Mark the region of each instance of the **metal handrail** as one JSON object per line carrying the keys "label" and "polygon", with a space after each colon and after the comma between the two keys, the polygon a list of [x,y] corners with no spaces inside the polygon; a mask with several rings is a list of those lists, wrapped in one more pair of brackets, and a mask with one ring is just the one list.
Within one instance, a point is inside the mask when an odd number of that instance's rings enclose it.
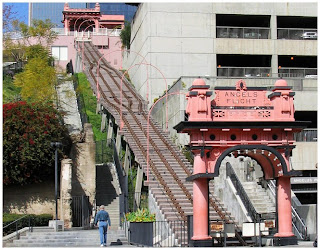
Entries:
{"label": "metal handrail", "polygon": [[126,219],[125,213],[123,213],[123,222],[119,225],[121,225],[121,230],[122,228],[125,232],[125,236],[127,237],[129,244],[130,242],[129,235],[131,234],[128,234],[128,228],[129,230],[128,221]]}
{"label": "metal handrail", "polygon": [[[307,227],[299,215],[296,211],[296,209],[291,205],[292,223],[293,226],[296,231],[302,240],[306,240],[309,238],[307,234]],[[276,186],[273,180],[269,180],[267,184],[269,189],[274,196],[277,194],[275,194]],[[299,223],[301,227],[298,226]],[[301,230],[297,229],[299,228],[301,228]]]}
{"label": "metal handrail", "polygon": [[243,203],[247,210],[250,217],[256,221],[261,219],[261,214],[257,213],[257,212],[252,203],[241,183],[234,171],[230,163],[228,161],[226,165],[226,170],[227,176],[230,177],[231,180],[236,189],[238,194],[243,202]]}
{"label": "metal handrail", "polygon": [[28,216],[31,216],[29,215],[23,215],[25,216],[21,217],[18,219],[4,226],[3,229],[4,229],[13,224]]}
{"label": "metal handrail", "polygon": [[31,222],[31,216],[32,215],[29,214],[25,215],[18,219],[8,224],[3,227],[3,230],[11,225],[16,224],[16,236],[18,240],[20,237],[20,235],[18,227],[18,222],[24,218],[29,217],[28,223],[29,231],[30,232],[32,231]]}
{"label": "metal handrail", "polygon": [[219,206],[223,213],[224,212],[225,217],[228,216],[228,219],[222,219],[225,223],[229,223],[234,224],[236,230],[235,231],[235,235],[242,244],[246,246],[247,244],[243,238],[242,238],[240,234],[241,230],[237,224],[232,218],[230,214],[228,215],[227,211],[225,209],[222,205],[218,200],[215,195],[213,195],[209,190],[209,195],[213,198],[215,203],[218,203]]}

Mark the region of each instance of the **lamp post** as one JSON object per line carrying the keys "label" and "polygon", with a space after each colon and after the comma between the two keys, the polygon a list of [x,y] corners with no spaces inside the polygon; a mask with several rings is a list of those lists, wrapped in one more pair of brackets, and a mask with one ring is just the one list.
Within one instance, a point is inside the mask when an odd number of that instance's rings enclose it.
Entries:
{"label": "lamp post", "polygon": [[57,222],[58,218],[58,204],[57,200],[58,196],[58,148],[62,146],[62,143],[60,142],[51,142],[51,146],[55,148],[55,194],[56,210],[56,215],[55,219]]}

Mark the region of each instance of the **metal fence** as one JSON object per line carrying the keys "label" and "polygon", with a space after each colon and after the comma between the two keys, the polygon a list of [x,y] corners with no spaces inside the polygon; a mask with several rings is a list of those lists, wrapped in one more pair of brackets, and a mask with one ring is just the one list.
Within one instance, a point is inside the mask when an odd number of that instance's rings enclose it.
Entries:
{"label": "metal fence", "polygon": [[305,129],[299,133],[294,134],[294,139],[298,142],[316,142],[317,140],[317,129]]}
{"label": "metal fence", "polygon": [[[162,247],[184,247],[188,246],[187,222],[179,220],[173,221],[161,221],[149,222],[145,224],[145,227],[148,228],[148,234],[142,233],[144,225],[140,223],[139,227],[140,232],[136,232],[136,224],[131,222],[123,223],[123,229],[127,230],[128,238],[130,244],[141,246]],[[148,237],[148,239],[145,238]]]}
{"label": "metal fence", "polygon": [[113,150],[107,140],[100,140],[102,141],[97,141],[95,142],[96,146],[96,164],[102,164],[110,162],[113,162]]}
{"label": "metal fence", "polygon": [[153,223],[153,247],[184,247],[188,245],[187,224],[187,222],[180,220],[176,220],[174,221],[157,221]]}
{"label": "metal fence", "polygon": [[72,199],[72,205],[71,203],[72,209],[72,221],[73,227],[78,227],[89,228],[90,224],[91,207],[90,206],[89,197],[87,196],[81,195],[83,196],[73,196]]}
{"label": "metal fence", "polygon": [[218,67],[217,70],[217,76],[220,77],[267,77],[271,76],[271,67]]}
{"label": "metal fence", "polygon": [[[246,27],[224,26],[217,26],[217,33],[216,38],[225,38],[248,39],[271,39],[271,28],[255,27]],[[317,29],[311,29],[289,28],[277,28],[277,39],[298,40],[317,40]]]}
{"label": "metal fence", "polygon": [[295,78],[316,79],[317,77],[317,68],[292,68],[282,67],[278,69],[278,73],[272,73],[271,67],[230,67],[224,66],[226,67],[217,66],[217,77],[230,77],[253,78],[264,78],[268,77],[287,78]]}
{"label": "metal fence", "polygon": [[270,39],[270,28],[254,27],[233,27],[221,26],[217,26],[217,38],[227,38],[248,39]]}
{"label": "metal fence", "polygon": [[290,68],[282,67],[278,69],[278,76],[282,78],[286,77],[299,78],[317,78],[317,68]]}
{"label": "metal fence", "polygon": [[[277,38],[279,39],[298,40],[317,40],[317,29],[304,29],[286,28],[278,28],[277,31]],[[313,33],[313,36],[308,35],[308,33]]]}

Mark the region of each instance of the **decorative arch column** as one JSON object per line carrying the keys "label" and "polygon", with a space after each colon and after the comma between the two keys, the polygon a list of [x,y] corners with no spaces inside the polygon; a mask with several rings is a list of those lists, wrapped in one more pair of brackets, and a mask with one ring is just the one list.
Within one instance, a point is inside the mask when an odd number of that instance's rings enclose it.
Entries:
{"label": "decorative arch column", "polygon": [[211,92],[203,79],[196,79],[191,86],[187,95],[188,102],[186,112],[189,116],[188,121],[183,121],[174,127],[178,133],[188,133],[190,137],[190,143],[191,149],[194,154],[194,170],[193,175],[188,177],[187,181],[193,181],[194,200],[193,204],[194,222],[193,226],[194,234],[193,238],[195,245],[205,246],[210,238],[208,231],[208,181],[219,175],[219,168],[222,161],[227,155],[232,154],[236,156],[245,155],[257,160],[263,169],[266,179],[277,179],[277,221],[278,231],[275,237],[275,245],[290,245],[297,244],[297,240],[292,231],[291,204],[291,189],[290,180],[291,176],[296,176],[300,173],[290,168],[289,156],[294,146],[294,134],[307,127],[310,122],[300,121],[295,121],[293,99],[294,93],[283,79],[276,81],[273,93],[267,96],[267,88],[261,87],[247,87],[243,80],[238,81],[235,87],[215,87],[215,99],[210,101]]}
{"label": "decorative arch column", "polygon": [[[194,203],[193,210],[193,235],[192,240],[200,240],[204,241],[212,239],[209,235],[208,228],[209,217],[208,202],[209,195],[208,190],[208,179],[204,178],[198,178],[193,181],[193,205]],[[206,154],[203,154],[202,149],[194,149],[192,151],[194,155],[194,174],[206,173]]]}
{"label": "decorative arch column", "polygon": [[96,32],[99,32],[99,20],[98,19],[94,19],[95,27]]}

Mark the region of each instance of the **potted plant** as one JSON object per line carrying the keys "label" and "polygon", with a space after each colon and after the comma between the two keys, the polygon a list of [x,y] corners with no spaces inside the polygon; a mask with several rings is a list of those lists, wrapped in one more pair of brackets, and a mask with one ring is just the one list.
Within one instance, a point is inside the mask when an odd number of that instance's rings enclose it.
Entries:
{"label": "potted plant", "polygon": [[155,214],[151,214],[148,209],[138,209],[137,211],[129,213],[126,214],[126,220],[130,222],[129,231],[130,239],[130,243],[139,244],[147,246],[153,246],[153,223],[156,219],[155,218]]}

